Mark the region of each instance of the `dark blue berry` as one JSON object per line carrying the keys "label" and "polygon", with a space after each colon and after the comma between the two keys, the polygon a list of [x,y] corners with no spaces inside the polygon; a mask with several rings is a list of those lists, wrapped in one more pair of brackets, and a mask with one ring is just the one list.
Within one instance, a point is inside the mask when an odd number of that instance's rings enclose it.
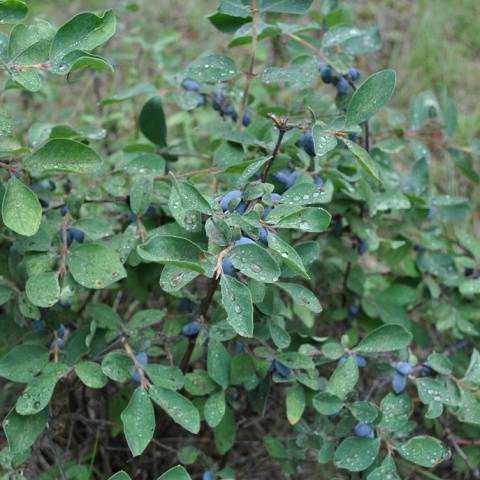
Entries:
{"label": "dark blue berry", "polygon": [[318,175],[314,175],[313,180],[315,185],[319,187],[323,187],[324,183],[323,179]]}
{"label": "dark blue berry", "polygon": [[223,272],[225,275],[234,276],[236,271],[234,266],[229,257],[227,256],[223,258],[222,263],[222,268]]}
{"label": "dark blue berry", "polygon": [[405,390],[407,383],[407,377],[397,372],[395,372],[392,381],[392,385],[393,391],[397,394],[399,394]]}
{"label": "dark blue berry", "polygon": [[236,353],[241,353],[245,352],[245,347],[243,343],[237,340],[236,340],[234,344],[234,348]]}
{"label": "dark blue berry", "polygon": [[235,209],[236,212],[240,214],[246,213],[245,212],[247,208],[247,203],[243,201],[241,201]]}
{"label": "dark blue berry", "polygon": [[333,72],[330,66],[321,66],[319,70],[322,81],[327,84],[332,83],[333,79]]}
{"label": "dark blue berry", "polygon": [[467,276],[472,276],[474,272],[474,268],[468,267],[467,266],[464,270],[464,275]]}
{"label": "dark blue berry", "polygon": [[280,362],[274,359],[273,363],[273,367],[275,370],[281,377],[286,378],[290,377],[292,373],[292,369]]}
{"label": "dark blue berry", "polygon": [[313,137],[311,133],[309,132],[304,132],[301,137],[300,140],[300,144],[304,150],[309,156],[314,157],[315,155],[315,149]]}
{"label": "dark blue berry", "polygon": [[348,76],[350,80],[355,81],[359,79],[360,78],[360,74],[359,70],[353,67],[350,67],[348,71]]}
{"label": "dark blue berry", "polygon": [[359,437],[370,438],[374,438],[375,434],[373,429],[370,424],[362,422],[359,422],[355,427],[354,432],[355,430],[355,435]]}
{"label": "dark blue berry", "polygon": [[210,471],[205,471],[202,476],[202,480],[215,480],[215,477],[213,472],[209,470]]}
{"label": "dark blue berry", "polygon": [[235,243],[235,246],[245,245],[249,244],[253,244],[256,242],[250,238],[241,236]]}
{"label": "dark blue berry", "polygon": [[40,205],[44,208],[45,208],[45,209],[49,207],[49,201],[45,199],[39,198]]}
{"label": "dark blue berry", "polygon": [[214,110],[218,111],[222,111],[224,107],[225,103],[225,98],[224,94],[220,92],[217,92],[213,94],[212,106]]}
{"label": "dark blue berry", "polygon": [[69,214],[69,209],[67,205],[65,204],[63,204],[60,209],[60,212],[62,217],[67,215],[68,212]]}
{"label": "dark blue berry", "polygon": [[57,334],[58,338],[64,338],[66,330],[64,325],[62,323],[59,328],[57,330]]}
{"label": "dark blue berry", "polygon": [[262,243],[267,244],[268,242],[268,236],[269,234],[266,228],[265,227],[261,227],[259,230],[259,239]]}
{"label": "dark blue berry", "polygon": [[[239,200],[240,200],[242,196],[242,192],[238,190],[232,190],[234,191],[227,192],[222,198],[220,202],[220,206],[224,212],[230,209],[230,203],[238,199]],[[239,206],[237,202],[235,206]]]}
{"label": "dark blue berry", "polygon": [[229,105],[224,108],[223,113],[225,116],[229,116],[235,123],[238,119],[238,114],[234,108],[233,106]]}
{"label": "dark blue berry", "polygon": [[278,171],[274,174],[275,178],[287,188],[288,188],[294,185],[300,174],[300,173],[290,168],[289,168]]}
{"label": "dark blue berry", "polygon": [[181,85],[185,90],[190,91],[196,92],[200,90],[200,85],[197,81],[190,79],[186,79],[182,81]]}
{"label": "dark blue berry", "polygon": [[46,190],[53,191],[56,189],[56,185],[53,181],[48,179],[45,179],[37,183],[31,185],[32,190],[36,191],[37,190]]}
{"label": "dark blue berry", "polygon": [[340,77],[337,82],[336,87],[339,94],[344,95],[348,93],[350,87],[348,82],[344,77]]}
{"label": "dark blue berry", "polygon": [[184,298],[181,299],[177,308],[177,311],[181,313],[190,313],[194,311],[195,305],[190,299],[184,297]]}
{"label": "dark blue berry", "polygon": [[368,252],[368,245],[366,241],[362,240],[358,243],[358,245],[357,250],[359,255],[363,255]]}
{"label": "dark blue berry", "polygon": [[205,105],[206,103],[207,98],[205,94],[199,94],[196,96],[197,100],[197,107]]}
{"label": "dark blue berry", "polygon": [[397,372],[403,375],[408,375],[413,372],[413,367],[409,362],[399,361],[394,364],[394,368],[395,368]]}
{"label": "dark blue berry", "polygon": [[128,220],[131,222],[136,222],[137,220],[137,216],[133,211],[129,210],[128,215]]}
{"label": "dark blue berry", "polygon": [[354,359],[356,363],[359,368],[363,368],[366,367],[367,363],[366,359],[363,357],[355,354]]}
{"label": "dark blue berry", "polygon": [[244,127],[248,127],[250,124],[252,120],[251,121],[251,116],[247,113],[246,112],[243,116],[242,123]]}
{"label": "dark blue berry", "polygon": [[272,193],[270,197],[273,204],[274,203],[279,203],[281,200],[281,195],[280,195],[277,193]]}
{"label": "dark blue berry", "polygon": [[360,311],[360,306],[357,304],[350,304],[348,307],[348,314],[349,318],[352,318],[357,317]]}
{"label": "dark blue berry", "polygon": [[197,320],[195,320],[187,324],[182,328],[182,332],[184,336],[189,337],[195,337],[199,332],[201,328],[201,323]]}
{"label": "dark blue berry", "polygon": [[148,357],[146,353],[147,352],[142,351],[140,352],[138,352],[135,357],[136,357],[137,361],[143,366],[147,365],[148,363]]}
{"label": "dark blue berry", "polygon": [[74,227],[70,227],[70,231],[72,232],[73,237],[77,242],[82,243],[83,243],[85,238],[85,234],[83,230]]}

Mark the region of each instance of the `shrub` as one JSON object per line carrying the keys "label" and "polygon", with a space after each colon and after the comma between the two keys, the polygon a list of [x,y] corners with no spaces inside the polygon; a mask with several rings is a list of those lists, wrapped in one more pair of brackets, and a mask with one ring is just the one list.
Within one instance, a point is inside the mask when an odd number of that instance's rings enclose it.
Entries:
{"label": "shrub", "polygon": [[[427,92],[411,98],[408,115],[390,105],[397,74],[389,68],[368,75],[358,59],[382,47],[378,28],[350,25],[347,8],[330,0],[312,12],[312,0],[222,0],[209,23],[230,37],[229,48],[244,45],[249,53],[247,72],[241,72],[242,58],[208,52],[181,69],[167,64],[155,84],[140,82],[140,71],[119,91],[112,62],[96,51],[115,35],[115,13],[80,13],[57,29],[43,19],[23,25],[28,6],[19,0],[0,1],[0,21],[14,25],[1,40],[2,72],[9,77],[3,93],[16,102],[1,112],[1,323],[3,335],[0,339],[4,444],[0,457],[5,479],[157,478],[167,480],[268,477],[274,468],[297,478],[318,478],[323,474],[337,478],[398,479],[402,474],[444,479],[478,474],[480,421],[479,272],[480,249],[475,234],[474,202],[469,198],[480,179],[474,168],[475,147],[456,146],[457,112],[448,94]],[[67,123],[35,116],[41,102],[53,107],[79,84],[95,91],[96,103],[79,100]],[[450,194],[447,183],[431,178],[440,161],[450,163],[464,196]],[[146,101],[137,112],[138,97]],[[269,455],[268,470],[260,470]],[[276,59],[290,57],[288,65]]]}

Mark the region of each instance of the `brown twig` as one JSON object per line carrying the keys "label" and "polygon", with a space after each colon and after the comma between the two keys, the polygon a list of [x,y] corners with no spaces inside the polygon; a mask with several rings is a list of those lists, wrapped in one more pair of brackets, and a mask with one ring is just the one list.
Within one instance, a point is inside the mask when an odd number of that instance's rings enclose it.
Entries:
{"label": "brown twig", "polygon": [[124,349],[128,355],[134,363],[135,367],[139,374],[140,378],[140,383],[143,389],[148,389],[150,386],[150,381],[146,378],[144,370],[142,364],[138,361],[134,352],[127,340],[125,336],[121,338],[121,343]]}
{"label": "brown twig", "polygon": [[267,163],[261,178],[261,182],[265,182],[267,178],[274,161],[278,154],[281,146],[282,141],[286,132],[294,127],[288,124],[286,119],[280,118],[272,114],[270,114],[275,126],[278,131],[278,135],[276,143],[274,149],[270,158]]}

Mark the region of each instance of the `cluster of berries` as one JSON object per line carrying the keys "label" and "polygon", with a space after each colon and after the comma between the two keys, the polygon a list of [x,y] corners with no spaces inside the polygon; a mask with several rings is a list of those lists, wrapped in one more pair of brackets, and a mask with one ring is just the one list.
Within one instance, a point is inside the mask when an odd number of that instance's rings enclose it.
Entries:
{"label": "cluster of berries", "polygon": [[335,73],[331,66],[323,62],[320,62],[318,68],[322,81],[327,84],[331,84],[335,85],[339,94],[342,95],[346,95],[349,91],[351,86],[350,82],[354,82],[360,78],[360,74],[359,70],[353,67],[349,68],[347,74],[341,75]]}

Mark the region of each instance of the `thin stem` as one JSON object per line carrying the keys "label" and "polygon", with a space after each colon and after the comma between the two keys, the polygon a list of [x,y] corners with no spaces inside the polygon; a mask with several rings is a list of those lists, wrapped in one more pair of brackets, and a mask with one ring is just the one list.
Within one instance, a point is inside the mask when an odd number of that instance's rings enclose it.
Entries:
{"label": "thin stem", "polygon": [[147,390],[150,386],[150,381],[146,378],[143,366],[137,359],[135,354],[133,350],[127,341],[126,337],[122,337],[121,342],[124,349],[128,355],[134,363],[135,367],[139,374],[140,378],[140,382],[143,388]]}
{"label": "thin stem", "polygon": [[270,170],[276,157],[277,156],[281,146],[282,141],[287,130],[283,128],[279,128],[277,124],[278,131],[278,135],[276,143],[274,149],[270,158],[268,161],[261,178],[261,182],[265,182],[268,176]]}
{"label": "thin stem", "polygon": [[370,136],[369,121],[367,120],[364,124],[364,136],[365,134],[364,143],[365,149],[368,153],[370,150]]}
{"label": "thin stem", "polygon": [[306,40],[292,33],[285,33],[286,36],[300,44],[313,51],[318,57],[327,62],[329,62],[328,61],[321,50]]}
{"label": "thin stem", "polygon": [[255,76],[256,57],[256,53],[258,40],[257,27],[258,17],[257,0],[252,0],[251,13],[252,11],[252,43],[251,56],[249,70],[245,73],[246,77],[246,81],[241,102],[237,123],[237,126],[240,128],[242,124],[245,112],[248,99],[249,92],[252,80]]}

